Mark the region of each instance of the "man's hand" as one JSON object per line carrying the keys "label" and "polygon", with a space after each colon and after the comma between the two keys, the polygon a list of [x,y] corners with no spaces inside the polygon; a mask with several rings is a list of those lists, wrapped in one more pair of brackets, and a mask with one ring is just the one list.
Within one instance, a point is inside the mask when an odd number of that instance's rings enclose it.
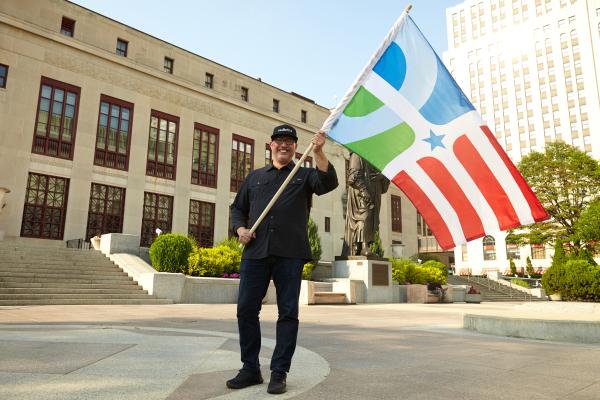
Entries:
{"label": "man's hand", "polygon": [[313,152],[314,154],[318,154],[322,153],[324,144],[325,144],[325,135],[323,131],[318,131],[313,137],[311,141],[313,145]]}
{"label": "man's hand", "polygon": [[256,236],[255,232],[251,233],[250,234],[250,229],[248,229],[244,227],[239,227],[237,230],[237,235],[238,233],[240,243],[243,245],[247,245],[252,239],[256,237]]}

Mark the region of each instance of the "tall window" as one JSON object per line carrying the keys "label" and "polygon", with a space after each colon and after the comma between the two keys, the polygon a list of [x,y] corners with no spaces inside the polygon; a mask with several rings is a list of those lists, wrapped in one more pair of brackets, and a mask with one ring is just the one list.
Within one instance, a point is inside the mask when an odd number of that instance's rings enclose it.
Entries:
{"label": "tall window", "polygon": [[70,179],[33,173],[29,173],[21,230],[21,236],[62,240],[63,236],[65,216],[67,207],[67,200],[68,194],[69,180]]}
{"label": "tall window", "polygon": [[531,244],[531,249],[532,259],[545,259],[546,257],[545,247],[544,244]]}
{"label": "tall window", "polygon": [[514,238],[510,235],[509,234],[506,238],[506,249],[507,257],[508,259],[519,260],[520,258],[520,249]]}
{"label": "tall window", "polygon": [[122,233],[125,195],[125,189],[101,184],[92,183],[91,187],[87,226],[86,240],[97,235],[108,233]]}
{"label": "tall window", "polygon": [[275,99],[273,99],[273,112],[278,113],[279,113],[279,104],[280,104],[279,100]]}
{"label": "tall window", "polygon": [[168,57],[165,57],[164,60],[164,72],[166,72],[170,74],[173,74],[174,66],[174,60]]}
{"label": "tall window", "polygon": [[62,18],[61,27],[60,33],[66,36],[73,37],[74,35],[75,20],[73,20],[69,18],[63,16]]}
{"label": "tall window", "polygon": [[243,181],[248,174],[253,168],[253,156],[254,140],[233,134],[232,144],[231,165],[231,173],[230,190],[233,192],[237,192]]}
{"label": "tall window", "polygon": [[66,159],[72,159],[76,128],[80,88],[69,84],[42,77],[39,98],[34,139],[31,152]]}
{"label": "tall window", "polygon": [[265,166],[268,165],[270,165],[272,162],[272,153],[269,142],[267,143],[265,147]]}
{"label": "tall window", "polygon": [[401,196],[391,195],[391,209],[392,227],[392,231],[401,233],[402,231],[401,205]]}
{"label": "tall window", "polygon": [[167,233],[171,231],[173,206],[173,197],[171,196],[145,192],[144,197],[143,218],[142,222],[141,239],[140,246],[149,246],[156,237],[157,236],[156,232],[157,228],[161,230],[162,233]]}
{"label": "tall window", "polygon": [[242,100],[247,102],[249,99],[249,92],[248,88],[244,87],[241,87],[241,98]]}
{"label": "tall window", "polygon": [[[307,157],[305,158],[302,166],[308,168],[312,168],[313,166],[313,161],[312,157],[307,155]],[[298,162],[302,156],[302,154],[300,153],[295,153],[295,158]]]}
{"label": "tall window", "polygon": [[306,123],[307,121],[307,111],[305,110],[301,110],[301,121],[302,123]]}
{"label": "tall window", "polygon": [[208,88],[212,89],[214,84],[214,75],[209,73],[206,73],[205,78],[205,86]]}
{"label": "tall window", "polygon": [[116,54],[123,57],[127,57],[128,43],[128,42],[122,39],[117,39],[116,52]]}
{"label": "tall window", "polygon": [[330,221],[331,221],[330,217],[325,217],[324,222],[324,231],[327,233],[331,232],[331,226]]}
{"label": "tall window", "polygon": [[194,130],[194,139],[192,159],[192,183],[205,186],[213,187],[217,186],[218,147],[219,131],[220,130],[196,123]]}
{"label": "tall window", "polygon": [[128,165],[133,108],[133,104],[114,98],[105,95],[101,95],[99,117],[95,150],[94,164],[107,167],[123,170],[128,170]]}
{"label": "tall window", "polygon": [[215,205],[211,203],[193,200],[190,200],[188,235],[194,238],[201,247],[213,247],[213,242],[214,223],[215,215]]}
{"label": "tall window", "polygon": [[417,212],[417,235],[422,236],[431,236],[433,235],[431,230],[428,226],[419,212]]}
{"label": "tall window", "polygon": [[0,64],[0,88],[6,88],[7,77],[8,71],[9,66],[2,64]]}
{"label": "tall window", "polygon": [[151,115],[146,175],[175,180],[176,172],[177,137],[178,133],[179,117],[152,110]]}
{"label": "tall window", "polygon": [[483,238],[483,256],[484,260],[496,260],[496,258],[495,239],[491,236],[489,235]]}

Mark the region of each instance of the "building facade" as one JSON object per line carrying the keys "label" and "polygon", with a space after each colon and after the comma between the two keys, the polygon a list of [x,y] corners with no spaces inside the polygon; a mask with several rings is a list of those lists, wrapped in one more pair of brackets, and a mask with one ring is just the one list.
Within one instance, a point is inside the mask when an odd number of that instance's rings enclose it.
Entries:
{"label": "building facade", "polygon": [[[546,143],[559,140],[577,147],[595,158],[600,158],[600,135],[593,130],[600,126],[599,79],[600,66],[597,60],[600,49],[600,0],[469,0],[446,10],[449,49],[444,55],[444,62],[459,84],[483,117],[501,145],[515,163],[532,151],[543,151]],[[480,273],[486,270],[507,271],[511,257],[519,267],[524,267],[526,258],[530,257],[537,270],[550,267],[551,249],[538,244],[522,248],[510,243],[506,233],[499,233],[469,243],[455,249],[456,270],[464,272]]]}
{"label": "building facade", "polygon": [[[30,237],[54,240],[87,239],[100,233],[117,232],[140,235],[143,247],[152,242],[157,230],[192,235],[201,245],[210,246],[229,236],[229,207],[241,183],[250,170],[264,166],[270,159],[268,145],[273,127],[286,122],[295,126],[299,134],[298,151],[304,151],[330,111],[299,94],[282,90],[64,0],[4,0],[0,4],[0,185],[12,191],[6,197],[7,205],[0,215],[0,228],[7,237]],[[311,216],[318,225],[325,261],[341,253],[344,224],[344,173],[348,152],[329,140],[325,151],[338,172],[340,187],[330,194],[314,198]],[[409,256],[417,252],[417,212],[398,189],[391,187],[382,202],[380,231],[386,254]],[[304,164],[313,165],[310,156]]]}

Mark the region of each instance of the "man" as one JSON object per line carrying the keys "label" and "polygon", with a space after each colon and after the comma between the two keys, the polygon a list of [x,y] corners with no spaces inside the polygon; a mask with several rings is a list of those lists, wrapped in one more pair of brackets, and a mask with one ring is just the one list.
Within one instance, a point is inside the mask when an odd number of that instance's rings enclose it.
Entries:
{"label": "man", "polygon": [[240,267],[240,282],[237,311],[242,367],[237,376],[226,383],[229,388],[238,389],[264,382],[260,371],[259,358],[261,335],[259,317],[262,302],[272,277],[276,288],[278,310],[279,314],[276,327],[276,344],[271,361],[271,378],[267,391],[273,395],[286,392],[286,377],[296,345],[298,326],[298,305],[303,265],[312,258],[307,231],[307,224],[312,194],[322,195],[335,189],[338,184],[336,173],[323,151],[325,140],[324,134],[320,132],[313,136],[312,141],[316,168],[300,168],[255,232],[250,235],[250,229],[294,167],[293,159],[297,148],[297,136],[295,128],[289,125],[282,125],[275,128],[271,137],[272,164],[251,172],[244,181],[231,207],[232,225],[241,243],[245,246]]}

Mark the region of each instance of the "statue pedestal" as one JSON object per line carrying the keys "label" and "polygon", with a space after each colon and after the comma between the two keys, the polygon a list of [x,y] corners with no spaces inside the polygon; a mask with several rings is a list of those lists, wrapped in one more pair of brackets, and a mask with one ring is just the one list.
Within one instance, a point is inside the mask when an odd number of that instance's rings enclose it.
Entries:
{"label": "statue pedestal", "polygon": [[357,303],[390,303],[399,301],[399,290],[398,285],[392,285],[392,276],[391,263],[386,259],[376,257],[356,256],[351,256],[347,257],[337,257],[333,264],[332,270],[333,280],[339,282],[345,280],[362,282],[362,294],[359,289],[355,294]]}

